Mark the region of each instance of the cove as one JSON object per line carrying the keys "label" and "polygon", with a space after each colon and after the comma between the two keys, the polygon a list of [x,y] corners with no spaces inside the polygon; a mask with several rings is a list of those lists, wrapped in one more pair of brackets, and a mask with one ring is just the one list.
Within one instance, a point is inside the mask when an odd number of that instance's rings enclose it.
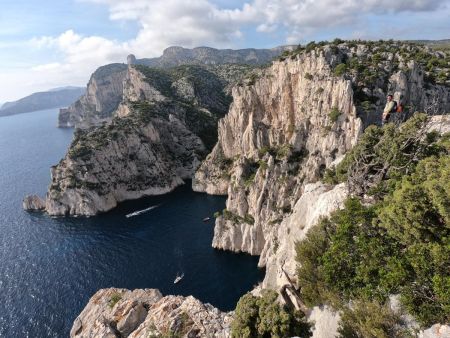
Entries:
{"label": "cove", "polygon": [[[202,219],[225,207],[225,198],[192,192],[189,182],[169,194],[125,202],[111,212],[90,218],[51,218],[42,214],[24,212],[21,205],[22,199],[27,193],[36,193],[43,196],[50,181],[50,166],[56,164],[64,154],[72,137],[72,130],[56,129],[57,109],[0,118],[0,337],[67,337],[73,321],[87,303],[89,298],[100,288],[115,287],[132,289],[139,288],[158,288],[163,294],[192,295],[204,302],[208,302],[222,310],[230,310],[234,308],[238,299],[263,278],[264,271],[257,269],[257,257],[214,250],[211,246],[214,219],[203,223]],[[125,214],[159,204],[157,208],[136,217],[126,218]],[[185,274],[181,283],[173,284],[174,277],[181,272]]]}

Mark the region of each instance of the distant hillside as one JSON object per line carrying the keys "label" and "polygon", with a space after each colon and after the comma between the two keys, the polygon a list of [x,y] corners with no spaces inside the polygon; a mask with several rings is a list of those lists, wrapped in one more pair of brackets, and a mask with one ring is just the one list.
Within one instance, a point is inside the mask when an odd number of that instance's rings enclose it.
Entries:
{"label": "distant hillside", "polygon": [[71,104],[81,96],[84,94],[86,89],[81,87],[66,87],[61,89],[54,89],[44,92],[37,92],[13,102],[7,102],[2,105],[0,109],[0,117],[30,112],[40,110],[67,106]]}
{"label": "distant hillside", "polygon": [[163,55],[159,57],[153,58],[138,59],[135,63],[153,67],[161,67],[163,68],[191,64],[215,65],[220,64],[240,64],[259,65],[267,63],[271,61],[278,56],[284,51],[293,49],[293,46],[282,46],[269,49],[253,49],[253,48],[234,50],[230,49],[217,49],[209,47],[199,47],[191,49],[176,46],[172,46],[164,50]]}
{"label": "distant hillside", "polygon": [[435,50],[450,50],[450,39],[444,39],[440,40],[413,40],[409,41],[412,42],[425,45]]}
{"label": "distant hillside", "polygon": [[[138,59],[133,55],[128,55],[127,63],[133,65],[141,65],[165,70],[181,66],[198,66],[218,76],[227,86],[237,81],[250,69],[268,64],[285,51],[290,51],[295,49],[291,46],[283,46],[270,49],[247,49],[235,50],[227,49],[221,50],[208,47],[200,47],[189,49],[174,46],[165,49],[161,57]],[[126,78],[128,65],[116,63],[103,66],[97,69],[92,75],[87,86],[87,93],[78,100],[68,107],[60,110],[58,127],[80,127],[84,128],[94,125],[99,125],[110,119],[123,98],[123,83]],[[225,87],[225,91],[230,89]]]}

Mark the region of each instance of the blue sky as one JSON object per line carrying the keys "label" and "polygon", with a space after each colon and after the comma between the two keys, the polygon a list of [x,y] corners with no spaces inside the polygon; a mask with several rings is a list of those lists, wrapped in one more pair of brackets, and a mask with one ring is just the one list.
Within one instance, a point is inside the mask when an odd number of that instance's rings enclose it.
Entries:
{"label": "blue sky", "polygon": [[338,2],[330,0],[192,0],[188,1],[174,0],[27,0],[0,0],[0,102],[13,100],[34,92],[67,85],[86,85],[90,75],[97,67],[110,62],[123,62],[129,52],[141,57],[158,56],[169,45],[179,45],[190,47],[205,45],[221,48],[243,48],[248,47],[265,48],[285,44],[294,44],[336,38],[350,38],[439,39],[450,38],[450,0],[343,0]]}

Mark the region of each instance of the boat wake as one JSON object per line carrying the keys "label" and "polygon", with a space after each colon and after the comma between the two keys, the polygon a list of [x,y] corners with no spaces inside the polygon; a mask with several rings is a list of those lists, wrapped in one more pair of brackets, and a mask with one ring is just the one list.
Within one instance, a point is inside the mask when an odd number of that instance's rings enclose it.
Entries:
{"label": "boat wake", "polygon": [[136,211],[132,213],[126,215],[127,219],[128,218],[140,215],[156,208],[160,206],[158,205],[154,205],[156,206],[151,206],[148,208],[142,210]]}
{"label": "boat wake", "polygon": [[177,276],[174,281],[173,283],[176,284],[180,282],[184,277],[184,273],[180,274],[182,275],[177,275]]}

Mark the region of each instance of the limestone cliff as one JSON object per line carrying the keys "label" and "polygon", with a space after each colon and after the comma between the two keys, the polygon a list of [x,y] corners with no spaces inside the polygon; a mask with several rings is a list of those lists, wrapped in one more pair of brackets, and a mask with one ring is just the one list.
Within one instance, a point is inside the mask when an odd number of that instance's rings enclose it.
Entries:
{"label": "limestone cliff", "polygon": [[96,125],[111,118],[112,114],[122,99],[123,85],[123,81],[127,71],[127,66],[122,64],[112,64],[98,68],[92,75],[87,86],[86,94],[84,95],[67,108],[61,109],[58,118],[58,127],[78,127],[85,128]]}
{"label": "limestone cliff", "polygon": [[183,183],[184,179],[191,178],[201,161],[217,139],[217,120],[227,112],[230,100],[226,92],[227,81],[199,66],[187,66],[177,67],[170,70],[160,70],[139,65],[135,66],[130,65],[125,75],[122,87],[122,99],[111,121],[100,126],[76,130],[74,138],[64,159],[57,165],[52,168],[52,180],[44,203],[35,197],[24,199],[24,207],[31,210],[40,209],[45,203],[45,211],[51,215],[84,215],[89,216],[109,210],[116,206],[118,202],[150,195],[166,193]]}
{"label": "limestone cliff", "polygon": [[[262,288],[281,289],[295,279],[295,242],[303,239],[307,232],[320,218],[341,207],[348,194],[345,184],[330,186],[320,182],[323,170],[339,162],[356,143],[365,126],[373,122],[378,123],[386,94],[392,92],[406,108],[404,114],[395,116],[394,120],[402,120],[416,110],[423,110],[433,115],[450,112],[450,95],[447,80],[430,79],[435,72],[441,72],[443,68],[425,70],[421,61],[412,59],[415,50],[413,46],[389,44],[388,48],[371,44],[340,43],[301,48],[273,63],[272,67],[255,72],[232,90],[233,100],[228,115],[219,121],[218,142],[197,171],[193,183],[193,189],[214,194],[228,194],[227,208],[217,216],[212,246],[220,249],[245,252],[260,256],[259,264],[266,267],[266,277],[255,293]],[[138,290],[135,296],[127,290],[119,296],[129,303],[112,304],[112,310],[104,306],[113,299],[112,291],[104,291],[93,298],[74,324],[72,336],[134,336],[168,333],[167,328],[178,330],[174,323],[187,320],[189,330],[195,327],[192,323],[202,322],[194,330],[201,336],[230,336],[229,325],[232,314],[224,314],[206,305],[206,309],[190,298],[191,307],[209,319],[197,322],[189,309],[180,321],[179,309],[187,302],[185,298],[169,296],[160,308],[158,299],[147,301],[148,295]],[[130,101],[119,106],[117,122],[142,116],[130,102],[149,102],[158,106],[168,98],[152,81],[147,81],[144,73],[131,71],[125,92]],[[340,316],[326,307],[307,310],[309,320],[315,322],[313,338],[335,338]],[[205,105],[208,101],[196,101],[182,79],[170,84],[177,94]],[[438,324],[420,333],[419,337],[437,337],[448,332],[448,326]],[[430,125],[431,129],[443,126],[434,119]],[[40,202],[30,197],[29,201],[39,207]],[[365,73],[360,66],[365,64],[370,73]],[[397,54],[389,48],[396,48],[404,52]],[[199,332],[200,326],[208,329]],[[211,317],[205,313],[216,313]],[[189,336],[184,330],[182,335]]]}
{"label": "limestone cliff", "polygon": [[132,290],[110,288],[99,290],[90,300],[86,307],[75,320],[70,334],[71,338],[91,337],[104,338],[128,337],[132,338],[163,337],[211,337],[224,338],[230,336],[230,330],[231,314],[222,312],[208,304],[204,304],[193,297],[169,296],[163,297],[157,289]]}
{"label": "limestone cliff", "polygon": [[[446,80],[430,80],[435,72],[448,71],[448,67],[425,70],[420,60],[414,59],[417,46],[386,42],[386,46],[370,43],[311,44],[297,49],[243,84],[233,89],[233,101],[228,115],[219,122],[219,141],[197,172],[193,184],[194,190],[228,195],[226,209],[217,217],[213,242],[215,248],[260,255],[259,265],[268,269],[262,287],[279,288],[286,283],[285,271],[292,277],[295,269],[293,246],[294,241],[301,240],[309,226],[315,223],[320,215],[326,215],[340,206],[346,195],[346,189],[339,186],[331,190],[317,182],[326,168],[340,161],[345,153],[354,146],[364,127],[372,123],[379,123],[387,92],[391,94],[406,107],[404,114],[393,114],[393,120],[403,120],[417,110],[438,114],[450,112],[450,91]],[[431,51],[419,49],[424,54],[438,59]],[[444,55],[440,60],[445,64],[449,57]]]}
{"label": "limestone cliff", "polygon": [[[138,59],[133,55],[129,55],[126,62],[131,65],[141,65],[161,69],[168,69],[184,65],[199,66],[217,75],[224,81],[228,83],[238,80],[243,69],[248,69],[268,63],[284,51],[292,50],[293,46],[283,46],[270,49],[251,49],[233,50],[229,49],[223,50],[206,47],[201,47],[190,49],[174,46],[166,49],[160,57],[148,59]],[[126,76],[127,65],[115,63],[100,67],[92,75],[87,86],[87,93],[67,108],[60,109],[58,120],[58,127],[69,127],[86,128],[102,124],[111,120],[113,113],[123,98],[123,82]]]}

